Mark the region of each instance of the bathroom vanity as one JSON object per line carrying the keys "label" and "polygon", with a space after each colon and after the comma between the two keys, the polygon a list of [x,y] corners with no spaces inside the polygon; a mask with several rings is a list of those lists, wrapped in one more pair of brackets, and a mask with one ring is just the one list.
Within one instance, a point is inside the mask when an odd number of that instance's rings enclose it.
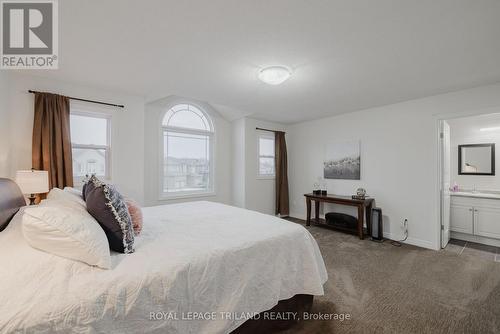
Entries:
{"label": "bathroom vanity", "polygon": [[494,192],[451,192],[451,217],[450,221],[451,237],[457,239],[464,240],[486,244],[494,246],[500,246],[500,193]]}

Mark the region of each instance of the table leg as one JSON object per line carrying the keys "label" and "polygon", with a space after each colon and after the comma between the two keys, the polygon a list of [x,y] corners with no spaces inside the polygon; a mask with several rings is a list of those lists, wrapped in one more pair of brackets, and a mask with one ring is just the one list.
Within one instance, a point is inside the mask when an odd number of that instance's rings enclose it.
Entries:
{"label": "table leg", "polygon": [[318,225],[320,221],[319,220],[320,201],[315,201],[315,221]]}
{"label": "table leg", "polygon": [[363,230],[365,209],[364,211],[364,205],[359,205],[358,208],[358,234],[360,239],[364,239]]}
{"label": "table leg", "polygon": [[372,229],[371,231],[372,225],[372,212],[373,204],[371,201],[370,203],[366,208],[366,218],[368,234],[371,238],[372,234]]}
{"label": "table leg", "polygon": [[310,226],[311,220],[311,200],[310,198],[306,198],[307,215],[306,218],[306,226]]}

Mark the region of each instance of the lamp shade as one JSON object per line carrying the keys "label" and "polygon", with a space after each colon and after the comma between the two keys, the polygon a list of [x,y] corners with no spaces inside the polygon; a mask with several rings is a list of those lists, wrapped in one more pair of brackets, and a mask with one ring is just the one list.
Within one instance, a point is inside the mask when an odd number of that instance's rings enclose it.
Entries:
{"label": "lamp shade", "polygon": [[16,182],[19,186],[23,194],[34,194],[47,193],[49,190],[48,171],[41,171],[31,170],[29,171],[17,171],[16,176]]}

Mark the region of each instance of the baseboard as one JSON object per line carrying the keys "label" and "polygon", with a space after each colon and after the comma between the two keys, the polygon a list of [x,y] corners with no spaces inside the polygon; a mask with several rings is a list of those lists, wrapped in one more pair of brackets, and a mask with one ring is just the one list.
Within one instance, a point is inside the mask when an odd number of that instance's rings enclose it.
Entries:
{"label": "baseboard", "polygon": [[[403,243],[412,245],[428,249],[434,250],[438,250],[441,248],[437,248],[433,243],[426,240],[423,240],[415,238],[410,237],[405,241],[401,243]],[[401,240],[403,236],[388,232],[383,232],[384,238],[392,240],[397,241]],[[290,217],[301,219],[305,219],[305,214],[295,212],[291,212],[293,213],[290,213]]]}
{"label": "baseboard", "polygon": [[[426,240],[417,239],[417,238],[408,237],[408,239],[401,243],[412,245],[428,249],[437,250],[439,249],[437,248],[436,248],[434,244]],[[392,240],[397,241],[401,240],[404,237],[401,235],[396,235],[393,233],[387,232],[383,232],[384,238]]]}
{"label": "baseboard", "polygon": [[419,239],[413,238],[408,238],[406,242],[407,243],[416,246],[428,249],[435,250],[440,250],[440,247],[436,247],[433,243],[426,240]]}
{"label": "baseboard", "polygon": [[383,235],[384,238],[387,239],[395,241],[398,241],[402,239],[402,237],[398,235],[399,236],[397,236],[392,233],[388,232],[384,232]]}

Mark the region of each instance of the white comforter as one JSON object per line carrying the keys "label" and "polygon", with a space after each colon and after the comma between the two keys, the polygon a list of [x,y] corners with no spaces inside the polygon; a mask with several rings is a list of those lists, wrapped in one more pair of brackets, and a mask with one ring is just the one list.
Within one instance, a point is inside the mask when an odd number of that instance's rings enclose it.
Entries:
{"label": "white comforter", "polygon": [[[144,227],[141,236],[136,238],[136,252],[130,255],[112,254],[112,270],[103,270],[33,249],[24,241],[20,227],[22,211],[18,213],[6,230],[0,233],[0,333],[23,332],[136,333],[229,333],[244,322],[246,314],[270,309],[280,300],[287,299],[297,294],[322,295],[327,276],[323,260],[316,242],[307,230],[301,226],[268,215],[210,202],[193,202],[189,203],[144,208]],[[188,320],[200,316],[206,320]]]}

